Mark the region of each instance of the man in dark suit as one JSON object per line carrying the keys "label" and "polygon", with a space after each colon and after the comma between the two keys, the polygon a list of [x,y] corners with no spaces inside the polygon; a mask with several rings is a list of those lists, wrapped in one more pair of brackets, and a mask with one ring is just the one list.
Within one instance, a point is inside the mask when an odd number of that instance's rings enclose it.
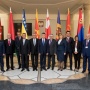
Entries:
{"label": "man in dark suit", "polygon": [[22,63],[22,70],[20,71],[24,71],[26,67],[27,71],[29,71],[29,56],[30,52],[29,48],[30,50],[29,46],[29,42],[26,38],[26,33],[23,33],[22,36],[22,40],[20,42],[20,53],[22,61],[21,65]]}
{"label": "man in dark suit", "polygon": [[70,70],[72,70],[72,59],[73,47],[73,43],[74,41],[72,37],[70,37],[70,31],[67,31],[66,33],[66,37],[64,38],[66,42],[67,46],[67,48],[65,57],[64,64],[64,69],[66,69],[67,65],[66,67],[67,62],[67,58],[69,55],[70,65]]}
{"label": "man in dark suit", "polygon": [[3,57],[5,54],[5,49],[4,42],[5,41],[1,40],[1,36],[0,38],[0,61],[1,71],[4,72],[5,72],[4,68],[4,64]]}
{"label": "man in dark suit", "polygon": [[8,71],[10,67],[9,66],[9,58],[10,56],[11,64],[11,69],[14,70],[13,61],[13,54],[15,51],[15,44],[14,40],[11,39],[11,34],[9,34],[8,33],[7,38],[5,41],[5,48],[6,60],[6,67],[7,67],[6,71]]}
{"label": "man in dark suit", "polygon": [[39,49],[40,60],[41,72],[43,68],[45,71],[46,69],[46,57],[48,45],[48,42],[46,38],[45,40],[45,33],[42,33],[42,37],[39,41],[39,47],[38,45]]}
{"label": "man in dark suit", "polygon": [[33,71],[36,70],[37,72],[38,62],[38,39],[36,38],[36,34],[35,33],[31,36],[34,37],[30,39],[30,50],[32,63]]}
{"label": "man in dark suit", "polygon": [[20,69],[21,68],[21,64],[20,57],[20,51],[19,53],[20,49],[20,40],[22,39],[21,34],[20,32],[17,32],[17,37],[15,39],[15,45],[16,51],[18,62],[19,67],[17,68]]}
{"label": "man in dark suit", "polygon": [[47,69],[51,68],[50,67],[51,59],[52,57],[52,71],[54,68],[55,64],[55,60],[56,48],[56,42],[54,38],[53,40],[53,35],[52,33],[49,37],[51,38],[48,40],[48,68]]}
{"label": "man in dark suit", "polygon": [[84,73],[86,71],[87,61],[88,59],[88,70],[90,75],[90,35],[88,33],[86,37],[86,38],[83,42],[82,48],[83,56],[83,69],[82,73]]}

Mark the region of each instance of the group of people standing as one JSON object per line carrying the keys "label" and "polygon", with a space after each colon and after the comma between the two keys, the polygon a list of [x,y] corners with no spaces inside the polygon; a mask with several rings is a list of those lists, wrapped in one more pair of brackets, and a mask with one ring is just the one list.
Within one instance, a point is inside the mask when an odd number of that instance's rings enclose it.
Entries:
{"label": "group of people standing", "polygon": [[[35,32],[34,34],[33,34],[31,39],[30,40],[26,39],[26,34],[24,33],[23,32],[22,37],[20,32],[17,32],[17,36],[16,36],[15,40],[12,40],[11,38],[11,34],[9,34],[7,35],[7,39],[3,41],[0,37],[0,61],[1,71],[5,72],[4,67],[3,56],[6,55],[6,67],[7,67],[6,71],[7,71],[11,68],[13,70],[14,70],[13,59],[13,55],[16,51],[18,63],[18,69],[22,68],[21,71],[24,71],[26,69],[28,72],[29,70],[29,55],[31,55],[31,58],[33,71],[37,71],[38,65],[38,56],[40,56],[40,67],[41,71],[43,70],[47,71],[45,70],[52,68],[50,69],[54,70],[55,64],[55,56],[57,56],[58,64],[58,70],[62,70],[67,68],[67,59],[69,55],[70,69],[71,71],[72,69],[72,57],[74,54],[75,66],[75,71],[78,71],[80,68],[80,63],[81,53],[83,56],[83,69],[82,73],[84,73],[86,71],[87,61],[88,59],[88,70],[90,74],[90,71],[90,39],[90,35],[87,35],[85,40],[82,42],[81,43],[78,39],[78,36],[75,36],[74,40],[70,35],[70,31],[67,31],[66,34],[65,38],[61,33],[58,36],[58,40],[55,40],[53,34],[50,34],[49,39],[46,39],[45,37],[45,33],[42,33],[42,38],[37,40]],[[46,67],[46,56],[48,56],[48,64],[46,69]],[[9,65],[9,61],[11,62],[11,66]],[[52,60],[52,64],[51,66],[51,62]]]}

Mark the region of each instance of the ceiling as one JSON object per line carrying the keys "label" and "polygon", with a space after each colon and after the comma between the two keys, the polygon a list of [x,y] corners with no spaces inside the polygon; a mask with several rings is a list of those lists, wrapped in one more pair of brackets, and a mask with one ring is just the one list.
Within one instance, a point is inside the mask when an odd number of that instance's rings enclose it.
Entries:
{"label": "ceiling", "polygon": [[11,7],[12,8],[12,12],[15,14],[21,14],[22,13],[22,9],[24,8],[27,14],[35,14],[36,7],[38,10],[39,14],[43,14],[46,13],[46,10],[48,7],[50,14],[56,14],[58,9],[60,10],[60,13],[65,14],[67,13],[67,8],[70,8],[71,13],[72,12],[76,9],[80,7],[85,4],[90,4],[90,0],[0,0],[0,13],[9,13],[9,8]]}

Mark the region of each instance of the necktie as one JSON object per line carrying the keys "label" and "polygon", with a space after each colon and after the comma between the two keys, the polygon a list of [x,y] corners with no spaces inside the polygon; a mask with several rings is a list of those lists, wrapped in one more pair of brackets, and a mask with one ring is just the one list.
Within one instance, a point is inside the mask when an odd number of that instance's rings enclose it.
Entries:
{"label": "necktie", "polygon": [[67,42],[69,42],[69,38],[67,38]]}
{"label": "necktie", "polygon": [[88,42],[90,41],[86,40],[86,46],[88,46]]}
{"label": "necktie", "polygon": [[52,41],[50,39],[49,41],[49,45],[50,45]]}
{"label": "necktie", "polygon": [[33,43],[35,47],[36,43],[35,39],[34,38]]}
{"label": "necktie", "polygon": [[10,47],[10,40],[8,40],[8,44]]}
{"label": "necktie", "polygon": [[23,46],[25,43],[25,39],[23,39]]}
{"label": "necktie", "polygon": [[43,38],[43,46],[45,42]]}

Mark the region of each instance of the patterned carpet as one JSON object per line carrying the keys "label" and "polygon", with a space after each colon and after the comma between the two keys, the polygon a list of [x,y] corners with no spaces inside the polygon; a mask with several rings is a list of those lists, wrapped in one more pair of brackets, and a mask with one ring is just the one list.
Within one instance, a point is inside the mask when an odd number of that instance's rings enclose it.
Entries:
{"label": "patterned carpet", "polygon": [[27,85],[19,84],[15,84],[9,81],[0,81],[0,90],[90,90],[90,75],[87,75],[87,76],[81,79],[75,80],[69,80],[63,83],[53,84],[46,84],[38,83]]}

